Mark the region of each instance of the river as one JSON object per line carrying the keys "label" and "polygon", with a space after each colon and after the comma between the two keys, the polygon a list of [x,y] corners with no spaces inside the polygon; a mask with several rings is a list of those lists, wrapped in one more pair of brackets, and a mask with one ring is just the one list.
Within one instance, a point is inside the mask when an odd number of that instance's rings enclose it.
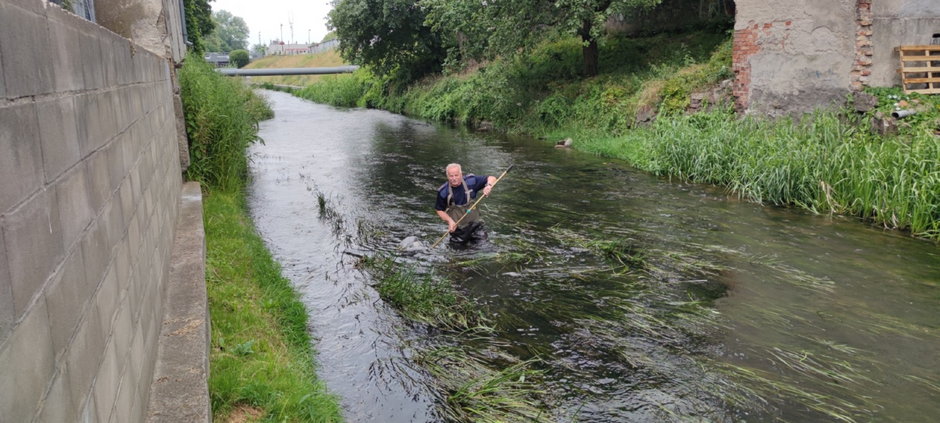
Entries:
{"label": "river", "polygon": [[[276,117],[261,124],[262,144],[252,145],[249,207],[259,232],[309,308],[320,376],[340,399],[350,422],[413,422],[441,420],[441,396],[428,373],[411,359],[423,346],[440,342],[441,333],[405,321],[377,296],[371,276],[357,267],[357,255],[386,254],[444,275],[493,319],[496,330],[485,339],[448,335],[448,341],[524,360],[538,358],[546,420],[593,422],[630,421],[871,421],[926,422],[940,420],[940,251],[938,245],[851,219],[743,202],[722,189],[651,176],[621,162],[564,149],[531,138],[472,132],[375,110],[339,109],[298,99],[284,93],[265,91]],[[430,244],[447,229],[433,212],[434,191],[445,181],[444,165],[460,161],[466,173],[497,175],[511,165],[515,166],[481,205],[490,235],[486,243],[470,251],[443,247],[403,254],[398,241],[413,235]]]}

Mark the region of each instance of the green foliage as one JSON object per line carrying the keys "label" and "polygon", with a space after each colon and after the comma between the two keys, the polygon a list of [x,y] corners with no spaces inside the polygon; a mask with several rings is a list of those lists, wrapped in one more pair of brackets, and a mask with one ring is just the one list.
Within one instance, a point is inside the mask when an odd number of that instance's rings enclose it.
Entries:
{"label": "green foliage", "polygon": [[400,81],[409,82],[428,74],[439,71],[445,54],[438,34],[425,25],[425,11],[412,0],[343,0],[335,5],[334,9],[329,13],[328,24],[335,32],[337,38],[341,40],[340,53],[345,60],[351,63],[369,66],[376,74],[384,76],[395,75]]}
{"label": "green foliage", "polygon": [[323,38],[319,43],[323,43],[337,39],[337,35],[335,31],[329,31]]}
{"label": "green foliage", "polygon": [[[436,31],[449,37],[447,43],[450,62],[486,59],[516,54],[520,50],[526,52],[546,41],[561,37],[577,36],[585,47],[595,47],[602,34],[604,22],[615,13],[627,15],[654,7],[662,0],[524,0],[512,2],[511,7],[498,3],[482,8],[477,0],[422,0],[421,4],[428,10],[428,22]],[[585,75],[592,76],[597,73],[598,56],[585,49],[581,51]]]}
{"label": "green foliage", "polygon": [[243,50],[247,48],[247,42],[249,31],[248,27],[243,18],[232,15],[229,11],[222,10],[212,13],[211,17],[214,24],[214,29],[205,36],[205,47],[207,51],[228,53],[237,50]]}
{"label": "green foliage", "polygon": [[253,228],[245,206],[244,193],[214,191],[204,198],[207,263],[207,289],[210,312],[212,316],[209,389],[215,421],[228,421],[237,408],[249,406],[266,421],[291,421],[336,422],[343,420],[337,398],[330,395],[323,384],[316,377],[307,323],[308,315],[301,301]]}
{"label": "green foliage", "polygon": [[184,0],[187,37],[192,45],[191,50],[196,54],[201,56],[205,50],[204,45],[204,38],[214,30],[214,23],[211,16],[211,7],[208,3],[209,0]]}
{"label": "green foliage", "polygon": [[201,57],[190,54],[180,72],[180,85],[187,133],[190,145],[190,165],[187,171],[187,178],[201,182],[208,187],[229,190],[242,188],[247,178],[247,159],[245,151],[249,144],[257,140],[257,122],[274,115],[264,100],[258,97],[237,79],[227,79],[216,72]]}
{"label": "green foliage", "polygon": [[234,50],[229,53],[229,58],[231,63],[240,68],[248,64],[250,60],[248,51],[244,50]]}

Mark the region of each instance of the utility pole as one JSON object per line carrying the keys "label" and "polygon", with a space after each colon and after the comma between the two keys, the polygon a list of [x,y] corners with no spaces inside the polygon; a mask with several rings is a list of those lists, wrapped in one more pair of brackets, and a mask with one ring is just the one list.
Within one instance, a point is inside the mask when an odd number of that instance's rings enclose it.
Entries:
{"label": "utility pole", "polygon": [[280,26],[280,40],[278,40],[282,42],[284,41],[283,32],[283,23],[281,23]]}
{"label": "utility pole", "polygon": [[295,43],[294,39],[293,24],[292,16],[290,14],[288,19],[289,21],[290,32],[291,36],[291,43],[289,44],[293,44]]}
{"label": "utility pole", "polygon": [[311,43],[310,36],[311,31],[308,27],[308,42],[307,44],[309,45]]}

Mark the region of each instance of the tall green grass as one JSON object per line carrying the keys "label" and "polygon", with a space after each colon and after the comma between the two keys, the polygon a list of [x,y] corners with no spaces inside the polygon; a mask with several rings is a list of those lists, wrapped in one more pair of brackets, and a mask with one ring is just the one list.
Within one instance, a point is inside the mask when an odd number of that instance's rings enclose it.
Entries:
{"label": "tall green grass", "polygon": [[648,128],[640,128],[618,137],[581,136],[579,148],[605,156],[622,158],[645,170],[662,175],[673,175],[693,181],[725,185],[732,191],[749,200],[780,205],[796,205],[816,212],[854,215],[877,222],[889,228],[908,229],[917,236],[940,239],[940,142],[932,133],[924,131],[905,137],[883,137],[871,135],[865,120],[853,121],[837,112],[820,112],[796,122],[787,120],[770,121],[751,118],[735,119],[727,110],[659,120]]}
{"label": "tall green grass", "polygon": [[247,407],[266,421],[336,422],[343,420],[337,399],[329,394],[316,376],[307,323],[307,312],[288,280],[281,276],[280,269],[257,234],[245,209],[244,196],[239,193],[215,191],[204,198],[207,253],[207,285],[212,326],[209,387],[215,421],[227,421],[239,410]]}
{"label": "tall green grass", "polygon": [[199,57],[191,54],[179,74],[182,101],[190,147],[190,165],[187,171],[187,179],[199,181],[208,186],[225,190],[238,189],[244,186],[247,177],[248,165],[246,149],[250,143],[257,141],[257,121],[273,117],[273,113],[264,100],[256,95],[237,79],[223,77],[214,71],[212,67]]}

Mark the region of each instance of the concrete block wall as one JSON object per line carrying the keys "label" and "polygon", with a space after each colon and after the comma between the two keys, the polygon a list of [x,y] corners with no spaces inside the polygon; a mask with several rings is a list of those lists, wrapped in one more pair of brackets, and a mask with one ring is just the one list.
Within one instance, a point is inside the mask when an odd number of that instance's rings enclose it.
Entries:
{"label": "concrete block wall", "polygon": [[79,18],[43,0],[0,0],[0,422],[131,422],[144,420],[163,313],[163,302],[181,184],[170,62],[97,25]]}

